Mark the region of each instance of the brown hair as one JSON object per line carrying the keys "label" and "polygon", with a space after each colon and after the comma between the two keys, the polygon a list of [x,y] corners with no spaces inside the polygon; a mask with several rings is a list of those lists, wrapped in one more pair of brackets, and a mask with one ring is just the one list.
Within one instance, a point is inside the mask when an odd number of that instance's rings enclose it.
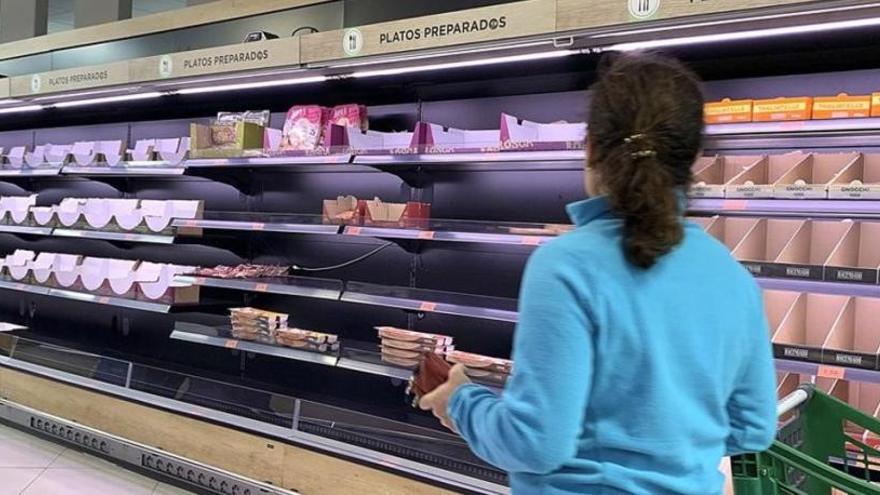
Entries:
{"label": "brown hair", "polygon": [[703,126],[703,97],[698,77],[676,60],[656,55],[640,54],[625,54],[603,61],[605,66],[592,90],[589,121],[589,167],[598,173],[600,191],[608,196],[612,210],[624,219],[623,249],[627,260],[634,265],[646,269],[654,266],[658,258],[668,253],[683,240],[684,232],[681,217],[681,195],[685,193],[693,178],[691,167],[701,149]]}

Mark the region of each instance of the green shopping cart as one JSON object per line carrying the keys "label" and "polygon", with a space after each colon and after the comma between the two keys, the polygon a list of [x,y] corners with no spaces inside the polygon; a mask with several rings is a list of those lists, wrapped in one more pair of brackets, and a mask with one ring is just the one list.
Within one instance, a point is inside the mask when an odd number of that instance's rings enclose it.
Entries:
{"label": "green shopping cart", "polygon": [[732,459],[731,466],[735,495],[880,495],[880,484],[871,483],[873,473],[880,482],[880,452],[877,448],[880,437],[880,421],[835,398],[818,391],[811,385],[804,385],[778,403],[778,411],[782,424],[776,441],[767,452],[739,456]]}

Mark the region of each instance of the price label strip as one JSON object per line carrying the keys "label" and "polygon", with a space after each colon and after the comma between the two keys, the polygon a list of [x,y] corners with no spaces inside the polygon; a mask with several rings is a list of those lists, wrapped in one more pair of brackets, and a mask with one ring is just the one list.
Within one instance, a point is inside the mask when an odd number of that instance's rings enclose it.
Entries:
{"label": "price label strip", "polygon": [[845,378],[845,368],[833,366],[820,365],[818,369],[817,376],[822,378],[837,379],[841,380]]}

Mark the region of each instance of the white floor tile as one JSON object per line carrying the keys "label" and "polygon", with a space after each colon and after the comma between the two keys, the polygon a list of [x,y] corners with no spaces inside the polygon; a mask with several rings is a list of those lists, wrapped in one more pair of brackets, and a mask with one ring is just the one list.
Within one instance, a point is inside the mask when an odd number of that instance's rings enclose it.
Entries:
{"label": "white floor tile", "polygon": [[44,468],[49,466],[59,455],[64,450],[63,446],[50,442],[41,439],[10,428],[0,426],[0,468]]}
{"label": "white floor tile", "polygon": [[24,495],[147,495],[152,495],[158,483],[154,480],[129,472],[120,469],[115,471],[96,469],[79,469],[56,468],[48,469],[21,494]]}
{"label": "white floor tile", "polygon": [[0,495],[18,495],[33,481],[43,472],[43,468],[0,468]]}
{"label": "white floor tile", "polygon": [[155,490],[153,495],[194,495],[193,492],[188,491],[169,485],[163,483],[159,483]]}
{"label": "white floor tile", "polygon": [[75,450],[67,449],[50,465],[50,469],[60,468],[73,469],[90,469],[115,470],[120,469],[120,466],[104,459]]}

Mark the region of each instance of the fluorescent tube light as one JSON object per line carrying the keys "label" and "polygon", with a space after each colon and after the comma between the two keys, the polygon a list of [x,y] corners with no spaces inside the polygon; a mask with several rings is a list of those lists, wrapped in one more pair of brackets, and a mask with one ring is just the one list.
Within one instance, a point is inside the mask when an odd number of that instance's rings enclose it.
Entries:
{"label": "fluorescent tube light", "polygon": [[11,99],[0,99],[0,105],[8,105],[17,103],[21,103],[21,100],[13,99],[9,98]]}
{"label": "fluorescent tube light", "polygon": [[670,47],[743,40],[822,32],[867,27],[880,26],[880,17],[869,18],[774,28],[683,37],[632,42],[611,45],[601,49],[612,51],[622,51],[645,50]]}
{"label": "fluorescent tube light", "polygon": [[43,105],[26,105],[24,106],[6,108],[0,109],[0,114],[5,114],[25,112],[30,112],[44,109]]}
{"label": "fluorescent tube light", "polygon": [[175,94],[187,95],[239,90],[264,88],[290,85],[314,83],[323,82],[329,79],[325,76],[308,77],[284,79],[254,82],[229,84],[191,88],[185,88],[171,91]]}
{"label": "fluorescent tube light", "polygon": [[397,75],[428,71],[474,67],[540,60],[558,58],[564,57],[580,53],[580,50],[558,50],[554,51],[498,57],[443,63],[395,68],[370,70],[355,72],[351,76],[357,78],[362,78]]}
{"label": "fluorescent tube light", "polygon": [[155,98],[163,96],[163,93],[157,92],[150,92],[146,93],[139,93],[88,99],[60,102],[48,105],[57,108],[64,108],[95,105],[98,104],[131,101]]}

